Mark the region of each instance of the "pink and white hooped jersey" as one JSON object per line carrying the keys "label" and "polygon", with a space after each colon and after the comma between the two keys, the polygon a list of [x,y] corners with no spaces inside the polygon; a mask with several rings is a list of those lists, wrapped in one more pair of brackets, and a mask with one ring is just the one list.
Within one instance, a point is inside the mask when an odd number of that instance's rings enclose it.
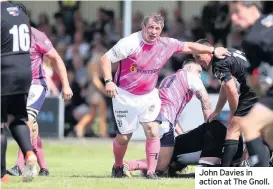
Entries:
{"label": "pink and white hooped jersey", "polygon": [[196,91],[200,90],[204,88],[202,81],[198,76],[184,70],[178,70],[177,72],[169,76],[162,80],[161,84],[160,82],[159,90],[161,102],[161,115],[162,115],[169,121],[174,125],[175,122],[180,116],[187,103],[192,99],[192,97],[196,92]]}
{"label": "pink and white hooped jersey", "polygon": [[31,60],[32,76],[32,84],[36,84],[46,86],[46,77],[45,72],[43,68],[43,56],[47,54],[52,48],[53,50],[53,46],[52,44],[46,35],[42,32],[32,27],[31,28],[31,41],[30,56]]}
{"label": "pink and white hooped jersey", "polygon": [[154,89],[156,85],[158,80],[158,76],[159,72],[164,65],[167,61],[174,53],[181,52],[184,46],[184,43],[172,38],[160,37],[155,43],[151,44],[147,43],[143,40],[141,31],[134,33],[129,36],[122,39],[112,48],[105,54],[113,64],[119,62],[118,68],[114,80],[117,85],[121,88],[133,94],[137,95],[141,95],[146,94],[150,92]]}

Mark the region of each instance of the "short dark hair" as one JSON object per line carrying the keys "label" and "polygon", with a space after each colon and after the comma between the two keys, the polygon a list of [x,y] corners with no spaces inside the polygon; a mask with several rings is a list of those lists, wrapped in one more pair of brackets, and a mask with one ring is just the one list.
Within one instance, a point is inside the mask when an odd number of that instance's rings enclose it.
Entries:
{"label": "short dark hair", "polygon": [[186,65],[190,64],[194,64],[201,65],[198,63],[193,59],[187,59],[183,62],[182,67],[183,69]]}
{"label": "short dark hair", "polygon": [[196,43],[197,43],[208,46],[212,46],[206,38],[203,38],[196,41]]}
{"label": "short dark hair", "polygon": [[232,1],[232,3],[240,3],[245,6],[248,7],[254,6],[260,11],[262,11],[263,7],[262,3],[259,1],[248,1],[244,0],[240,1],[234,1],[236,0]]}

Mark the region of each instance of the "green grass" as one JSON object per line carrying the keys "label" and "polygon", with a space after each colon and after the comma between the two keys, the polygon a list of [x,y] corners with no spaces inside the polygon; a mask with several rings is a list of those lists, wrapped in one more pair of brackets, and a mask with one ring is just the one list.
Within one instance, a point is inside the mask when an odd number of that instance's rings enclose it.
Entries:
{"label": "green grass", "polygon": [[[23,183],[21,177],[10,177],[12,181],[8,184],[2,184],[2,189],[56,189],[93,189],[124,189],[128,188],[141,189],[149,189],[153,188],[160,189],[166,188],[171,189],[175,188],[186,189],[194,189],[194,179],[162,179],[157,181],[151,180],[147,180],[143,178],[134,178],[114,179],[110,178],[111,169],[113,164],[112,145],[111,140],[83,140],[71,139],[63,141],[44,141],[44,147],[46,158],[50,173],[50,177],[36,177],[34,181],[29,183]],[[129,146],[125,159],[135,159],[144,157],[144,143],[138,142],[132,142]],[[14,141],[10,140],[8,145],[7,158],[7,167],[9,168],[14,165],[17,157],[17,146]]]}

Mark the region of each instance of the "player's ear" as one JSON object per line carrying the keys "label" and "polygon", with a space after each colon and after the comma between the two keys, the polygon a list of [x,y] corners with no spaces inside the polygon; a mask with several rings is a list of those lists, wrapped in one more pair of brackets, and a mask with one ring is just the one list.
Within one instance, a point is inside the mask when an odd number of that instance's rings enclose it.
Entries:
{"label": "player's ear", "polygon": [[145,26],[142,22],[142,31],[145,27]]}

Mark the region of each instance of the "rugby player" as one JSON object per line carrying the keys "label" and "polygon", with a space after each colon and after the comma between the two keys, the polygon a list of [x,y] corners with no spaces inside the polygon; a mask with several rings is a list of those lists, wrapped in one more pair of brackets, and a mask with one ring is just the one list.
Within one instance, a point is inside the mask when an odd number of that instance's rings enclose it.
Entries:
{"label": "rugby player", "polygon": [[[194,94],[200,100],[205,121],[206,121],[211,112],[210,101],[208,94],[202,82],[201,77],[202,67],[197,63],[193,60],[188,60],[184,61],[182,69],[171,75],[163,79],[159,87],[159,94],[161,101],[161,108],[159,116],[156,119],[157,121],[162,122],[159,127],[160,137],[160,146],[161,144],[156,171],[162,172],[166,171],[170,162],[173,153],[174,141],[175,137],[174,132],[174,126],[179,127],[181,126],[176,126],[176,123],[184,109],[187,103],[191,100]],[[142,160],[125,161],[124,166],[124,171],[126,175],[130,177],[130,171],[140,169],[140,170],[147,169],[147,160],[145,159]]]}
{"label": "rugby player", "polygon": [[[62,85],[62,95],[64,100],[70,100],[73,94],[68,81],[66,69],[63,61],[57,52],[48,38],[44,33],[40,31],[35,28],[31,27],[31,43],[30,54],[32,73],[32,80],[29,92],[28,93],[27,105],[28,121],[27,123],[31,131],[31,136],[32,146],[34,151],[37,156],[40,168],[39,175],[42,176],[48,176],[49,172],[45,161],[44,154],[42,147],[42,142],[39,136],[38,131],[38,124],[36,119],[41,108],[44,102],[46,96],[47,90],[46,76],[43,67],[43,57],[50,59],[56,71],[60,78]],[[23,156],[22,152],[19,148],[17,163],[18,164],[11,169],[7,171],[11,175],[19,176],[23,167],[25,162]],[[27,14],[26,9],[22,4],[16,5],[23,11]]]}
{"label": "rugby player", "polygon": [[[214,111],[210,116],[209,121],[214,119],[221,111],[225,104],[227,100],[230,108],[229,122],[226,135],[226,140],[223,149],[223,154],[221,163],[223,167],[229,167],[233,158],[238,148],[239,138],[241,134],[240,129],[239,120],[248,113],[253,106],[258,100],[255,92],[248,86],[246,78],[247,74],[246,70],[249,63],[245,57],[244,53],[238,50],[232,48],[228,50],[231,52],[231,56],[227,57],[223,59],[219,59],[210,53],[202,54],[195,54],[193,55],[196,61],[200,63],[205,69],[209,69],[212,65],[212,71],[215,77],[221,81],[221,85],[220,92],[218,100],[216,107]],[[209,42],[205,39],[201,39],[196,42],[202,44],[209,46],[211,46]],[[240,86],[240,90],[239,91],[240,95],[238,99],[238,91],[235,83],[232,78],[234,77],[237,80]]]}
{"label": "rugby player", "polygon": [[[152,179],[157,179],[155,172],[160,148],[160,141],[158,131],[159,122],[155,120],[159,113],[161,104],[157,89],[155,89],[159,72],[170,57],[175,53],[185,53],[189,54],[206,53],[212,53],[219,58],[229,54],[228,50],[222,47],[215,48],[190,42],[181,42],[173,38],[159,37],[164,26],[164,19],[160,14],[154,13],[144,18],[141,31],[134,33],[118,41],[119,42],[105,54],[101,58],[101,64],[102,72],[105,82],[105,89],[108,96],[112,98],[114,114],[116,120],[118,133],[113,142],[113,150],[115,161],[112,170],[112,176],[120,178],[125,176],[123,169],[123,160],[127,147],[129,141],[133,133],[139,124],[143,126],[146,137],[146,157],[148,165],[147,174],[147,178]],[[112,81],[111,67],[111,63],[119,63],[114,81]]]}
{"label": "rugby player", "polygon": [[[248,31],[242,43],[242,47],[250,64],[247,70],[249,85],[254,89],[259,88],[259,76],[255,70],[260,66],[262,62],[266,62],[273,66],[273,14],[266,15],[262,15],[261,10],[261,2],[257,1],[234,1],[230,3],[231,17],[233,24],[242,30]],[[249,152],[252,166],[263,167],[268,167],[268,156],[263,147],[262,149],[261,131],[265,130],[264,135],[267,142],[271,144],[271,151],[273,148],[273,87],[271,83],[271,89],[270,86],[266,93],[244,118],[240,122],[241,128],[245,138],[247,147]]]}
{"label": "rugby player", "polygon": [[1,159],[1,182],[9,182],[9,178],[6,171],[6,160],[7,138],[3,130],[4,125],[8,122],[11,124],[9,128],[14,138],[22,150],[26,163],[26,165],[23,170],[23,181],[31,181],[34,177],[36,168],[37,158],[32,149],[30,138],[30,131],[25,122],[28,120],[26,106],[26,100],[31,82],[31,67],[29,51],[30,49],[30,22],[28,16],[16,6],[7,1],[1,0],[1,84]]}

